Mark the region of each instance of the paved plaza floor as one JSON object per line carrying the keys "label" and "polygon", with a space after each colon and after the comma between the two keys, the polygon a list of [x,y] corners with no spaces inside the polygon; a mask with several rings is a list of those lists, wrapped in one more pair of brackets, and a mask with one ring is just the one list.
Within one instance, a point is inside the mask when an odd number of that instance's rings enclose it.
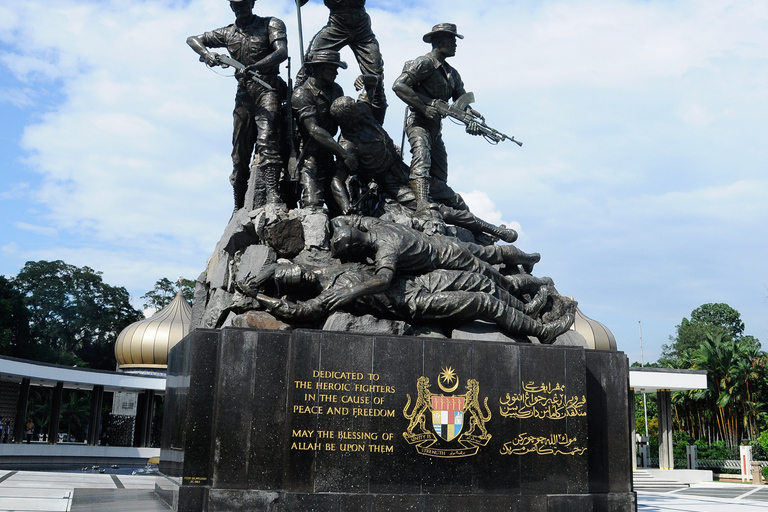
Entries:
{"label": "paved plaza floor", "polygon": [[96,472],[80,472],[0,471],[0,512],[109,512],[113,511],[128,512],[166,512],[170,509],[154,494],[155,478],[147,475],[103,474]]}
{"label": "paved plaza floor", "polygon": [[638,512],[768,512],[768,486],[759,486],[713,482],[704,484],[694,484],[690,487],[666,492],[656,492],[638,491]]}
{"label": "paved plaza floor", "polygon": [[[146,475],[112,474],[93,472],[71,473],[61,472],[13,471],[0,471],[0,512],[167,512],[170,508],[154,494],[155,477]],[[665,492],[638,491],[638,512],[768,512],[768,486],[719,483],[707,483]]]}

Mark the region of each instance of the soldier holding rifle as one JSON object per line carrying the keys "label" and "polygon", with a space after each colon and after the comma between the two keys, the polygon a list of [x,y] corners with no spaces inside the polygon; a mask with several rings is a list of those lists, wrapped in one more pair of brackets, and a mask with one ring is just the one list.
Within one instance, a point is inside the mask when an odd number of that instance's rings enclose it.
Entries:
{"label": "soldier holding rifle", "polygon": [[285,24],[277,18],[256,16],[253,12],[255,0],[230,0],[230,6],[236,17],[236,22],[225,27],[188,38],[187,43],[208,66],[222,65],[221,57],[208,49],[225,47],[237,64],[242,64],[235,75],[238,81],[238,85],[233,116],[234,120],[232,157],[233,171],[229,181],[233,184],[235,211],[243,207],[250,173],[249,163],[255,147],[259,157],[260,186],[266,188],[266,202],[273,204],[282,203],[278,190],[278,182],[283,163],[279,153],[279,130],[280,108],[278,67],[288,56]]}
{"label": "soldier holding rifle", "polygon": [[[405,63],[402,74],[394,81],[393,90],[411,108],[406,125],[406,131],[411,148],[412,158],[410,170],[410,180],[418,198],[420,210],[427,209],[430,199],[430,177],[447,183],[447,155],[441,134],[441,114],[432,104],[433,100],[455,100],[466,93],[460,74],[445,61],[456,54],[456,38],[463,39],[462,35],[458,34],[456,24],[441,23],[434,26],[431,31],[423,36],[423,41],[432,44],[432,50],[424,56]],[[466,205],[452,197],[440,197],[434,193],[434,199],[455,208],[466,209]],[[477,123],[471,122],[467,125],[466,132],[475,135],[480,134]]]}

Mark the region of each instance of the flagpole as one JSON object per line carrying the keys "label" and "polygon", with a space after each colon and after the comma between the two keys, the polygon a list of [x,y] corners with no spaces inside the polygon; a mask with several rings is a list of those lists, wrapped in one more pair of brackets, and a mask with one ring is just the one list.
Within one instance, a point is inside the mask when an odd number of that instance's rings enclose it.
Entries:
{"label": "flagpole", "polygon": [[[644,417],[645,431],[645,436],[648,437],[648,426],[647,411],[646,394],[647,393],[643,392]],[[642,328],[641,321],[638,321],[639,325],[639,332],[641,355],[641,367],[644,367],[643,344],[642,343]]]}
{"label": "flagpole", "polygon": [[303,34],[303,30],[301,14],[301,0],[296,0],[297,17],[298,25],[298,33],[300,49],[300,61],[303,69],[304,63],[304,55]]}

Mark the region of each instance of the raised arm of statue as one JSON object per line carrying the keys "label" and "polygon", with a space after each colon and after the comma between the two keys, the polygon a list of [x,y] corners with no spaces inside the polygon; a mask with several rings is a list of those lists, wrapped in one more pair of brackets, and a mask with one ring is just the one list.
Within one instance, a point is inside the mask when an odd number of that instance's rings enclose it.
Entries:
{"label": "raised arm of statue", "polygon": [[345,150],[333,137],[330,133],[318,124],[314,116],[308,116],[303,121],[304,126],[312,139],[323,148],[331,152],[343,160],[350,172],[354,172],[357,168],[357,161],[355,157],[352,153]]}
{"label": "raised arm of statue", "polygon": [[209,51],[207,47],[203,44],[202,39],[202,33],[201,35],[193,36],[188,37],[186,41],[189,46],[201,57],[201,61],[203,61],[209,66],[213,66],[217,65],[215,54]]}
{"label": "raised arm of statue", "polygon": [[[354,171],[350,169],[345,160],[339,160],[336,164],[331,181],[331,190],[334,198],[344,215],[350,213],[352,206],[348,190],[347,191],[346,182],[348,178]],[[351,142],[344,140],[340,140],[339,145],[349,154],[353,156],[356,162],[356,149]]]}
{"label": "raised arm of statue", "polygon": [[273,41],[272,46],[272,52],[262,59],[257,62],[246,67],[246,70],[252,70],[257,71],[275,66],[286,60],[288,56],[287,41],[284,39]]}
{"label": "raised arm of statue", "polygon": [[430,119],[439,119],[440,115],[436,109],[431,106],[431,99],[419,94],[413,88],[412,78],[406,73],[402,73],[395,81],[392,88],[398,97],[415,111],[420,113]]}

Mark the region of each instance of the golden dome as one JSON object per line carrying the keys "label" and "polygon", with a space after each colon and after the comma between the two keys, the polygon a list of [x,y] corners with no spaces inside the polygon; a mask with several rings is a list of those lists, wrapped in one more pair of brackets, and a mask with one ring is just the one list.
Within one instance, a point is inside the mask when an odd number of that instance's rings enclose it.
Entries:
{"label": "golden dome", "polygon": [[583,336],[586,340],[587,344],[587,348],[601,350],[617,351],[617,346],[615,337],[607,327],[601,323],[586,316],[577,307],[575,316],[575,320],[571,328]]}
{"label": "golden dome", "polygon": [[180,290],[171,302],[164,308],[149,318],[134,323],[125,328],[118,336],[115,346],[115,353],[119,369],[124,370],[147,368],[165,369],[167,365],[168,353],[172,347],[187,335],[191,328],[191,309]]}

